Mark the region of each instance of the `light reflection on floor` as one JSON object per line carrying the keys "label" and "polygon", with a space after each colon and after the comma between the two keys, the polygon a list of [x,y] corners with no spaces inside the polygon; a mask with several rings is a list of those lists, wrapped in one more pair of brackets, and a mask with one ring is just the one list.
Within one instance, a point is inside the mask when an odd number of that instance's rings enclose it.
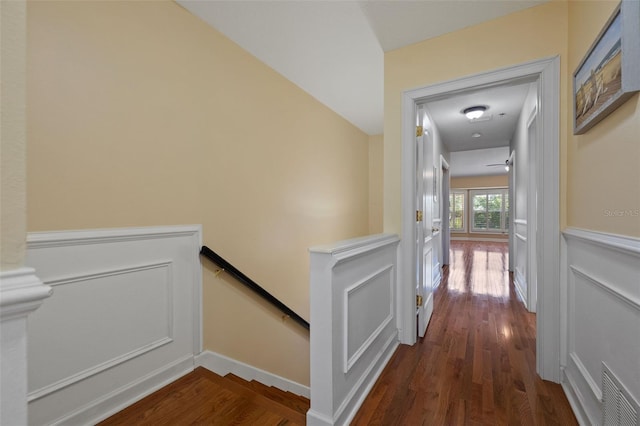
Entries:
{"label": "light reflection on floor", "polygon": [[509,298],[508,248],[508,243],[485,243],[475,244],[467,242],[460,242],[452,241],[450,248],[450,269],[448,287],[450,292],[464,293],[469,292],[473,294],[504,298]]}

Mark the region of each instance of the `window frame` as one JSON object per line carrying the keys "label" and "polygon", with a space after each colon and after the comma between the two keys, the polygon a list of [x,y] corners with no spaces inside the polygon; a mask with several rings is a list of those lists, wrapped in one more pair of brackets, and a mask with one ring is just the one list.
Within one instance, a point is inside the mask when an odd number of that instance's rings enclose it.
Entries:
{"label": "window frame", "polygon": [[[470,233],[499,234],[509,234],[509,225],[507,222],[507,217],[511,218],[510,212],[505,208],[505,204],[511,204],[509,199],[509,191],[508,187],[498,187],[500,188],[474,189],[470,189],[468,192],[468,217]],[[500,228],[498,229],[494,228],[492,229],[488,227],[488,218],[487,220],[487,228],[478,228],[476,227],[473,203],[476,195],[500,195],[501,197],[500,222]],[[488,206],[487,207],[486,213],[489,213]]]}
{"label": "window frame", "polygon": [[[450,232],[459,233],[467,233],[467,219],[468,191],[465,189],[450,189],[449,193],[450,197],[453,195],[460,194],[463,196],[462,215],[462,228],[453,228],[451,225],[451,219],[449,218],[450,227],[449,228]],[[450,205],[449,208],[449,214],[451,215],[456,211],[451,204],[451,197],[449,200]]]}

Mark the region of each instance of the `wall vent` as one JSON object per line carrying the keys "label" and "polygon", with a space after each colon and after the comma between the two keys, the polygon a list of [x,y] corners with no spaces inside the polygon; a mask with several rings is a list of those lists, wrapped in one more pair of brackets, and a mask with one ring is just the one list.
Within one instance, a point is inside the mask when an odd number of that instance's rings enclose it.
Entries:
{"label": "wall vent", "polygon": [[638,403],[631,396],[624,386],[619,380],[611,371],[605,363],[603,363],[602,387],[603,397],[603,426],[640,426],[640,419],[638,415],[640,408]]}

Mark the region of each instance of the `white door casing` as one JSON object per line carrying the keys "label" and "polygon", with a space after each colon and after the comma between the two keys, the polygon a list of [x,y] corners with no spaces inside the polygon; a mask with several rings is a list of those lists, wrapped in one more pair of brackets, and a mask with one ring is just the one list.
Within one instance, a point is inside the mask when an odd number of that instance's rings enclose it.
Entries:
{"label": "white door casing", "polygon": [[536,169],[546,171],[535,175],[537,244],[538,262],[536,266],[539,285],[537,295],[537,372],[543,379],[558,382],[560,378],[561,333],[560,240],[559,199],[559,143],[560,59],[556,56],[474,75],[406,91],[402,95],[402,170],[401,175],[402,197],[402,236],[400,266],[398,273],[400,313],[398,323],[401,343],[414,344],[416,340],[415,302],[416,288],[412,277],[416,270],[416,245],[415,212],[416,208],[415,155],[415,119],[416,105],[423,103],[433,96],[440,96],[465,90],[498,85],[517,80],[538,81],[538,142],[534,150]]}
{"label": "white door casing", "polygon": [[[440,167],[441,173],[440,188],[442,212],[441,216],[442,220],[441,225],[441,254],[442,263],[441,267],[449,264],[450,234],[450,206],[449,202],[450,184],[449,165],[444,156],[440,155]],[[436,288],[439,282],[435,282]]]}
{"label": "white door casing", "polygon": [[527,258],[526,276],[527,286],[527,309],[531,312],[537,312],[537,267],[539,252],[539,248],[537,244],[536,215],[537,194],[534,186],[536,182],[536,174],[537,170],[536,165],[535,152],[538,141],[536,140],[537,132],[537,106],[532,112],[527,123],[527,148],[529,151],[528,159],[527,194]]}

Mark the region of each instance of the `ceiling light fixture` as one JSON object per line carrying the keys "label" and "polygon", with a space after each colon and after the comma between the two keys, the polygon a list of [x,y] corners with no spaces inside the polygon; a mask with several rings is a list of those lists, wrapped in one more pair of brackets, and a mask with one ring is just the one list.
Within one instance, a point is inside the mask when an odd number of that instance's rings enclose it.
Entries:
{"label": "ceiling light fixture", "polygon": [[472,120],[480,118],[484,113],[487,109],[487,107],[482,105],[478,105],[476,106],[472,106],[464,109],[462,112],[468,119]]}
{"label": "ceiling light fixture", "polygon": [[476,132],[471,135],[474,138],[479,138],[483,135],[479,132]]}

